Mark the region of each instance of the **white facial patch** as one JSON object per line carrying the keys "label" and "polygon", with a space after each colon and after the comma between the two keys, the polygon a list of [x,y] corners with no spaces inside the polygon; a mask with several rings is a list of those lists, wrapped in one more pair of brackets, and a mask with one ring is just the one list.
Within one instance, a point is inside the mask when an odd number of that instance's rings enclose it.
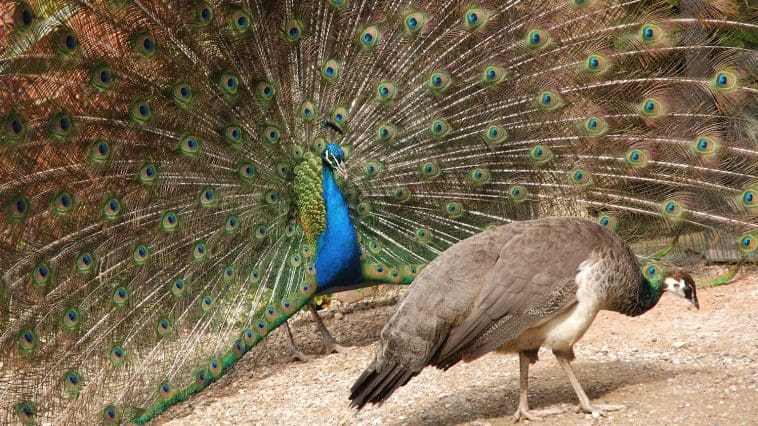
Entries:
{"label": "white facial patch", "polygon": [[667,277],[664,281],[665,286],[665,290],[679,295],[683,297],[685,296],[684,288],[686,287],[684,279],[677,280],[671,277]]}

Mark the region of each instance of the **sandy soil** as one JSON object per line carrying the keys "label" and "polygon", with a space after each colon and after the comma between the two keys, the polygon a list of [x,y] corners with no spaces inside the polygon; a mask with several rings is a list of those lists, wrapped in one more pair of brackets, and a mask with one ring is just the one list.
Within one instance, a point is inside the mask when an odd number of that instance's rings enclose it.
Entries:
{"label": "sandy soil", "polygon": [[[611,417],[598,419],[573,411],[577,400],[562,370],[548,351],[540,351],[540,361],[530,369],[530,407],[565,407],[566,413],[548,418],[543,424],[558,425],[608,424],[631,425],[683,424],[690,425],[758,425],[758,269],[743,270],[736,279],[724,286],[699,289],[700,312],[688,307],[688,303],[666,294],[656,308],[639,318],[629,318],[610,312],[601,312],[584,338],[576,344],[575,372],[592,401],[627,404],[626,410],[609,413]],[[384,406],[367,408],[358,414],[349,408],[347,398],[352,384],[372,358],[380,330],[387,321],[399,291],[393,290],[391,295],[327,310],[327,325],[340,343],[353,347],[346,353],[318,356],[319,340],[309,314],[299,313],[292,328],[299,346],[314,357],[308,364],[287,359],[286,334],[280,327],[263,345],[251,351],[229,374],[200,394],[166,412],[157,422],[173,425],[250,424],[366,425],[393,424],[426,424],[509,425],[518,401],[518,361],[515,355],[490,354],[469,364],[460,364],[445,372],[428,368],[392,396]],[[706,282],[705,275],[715,276],[719,271],[712,268],[701,271],[699,282]]]}

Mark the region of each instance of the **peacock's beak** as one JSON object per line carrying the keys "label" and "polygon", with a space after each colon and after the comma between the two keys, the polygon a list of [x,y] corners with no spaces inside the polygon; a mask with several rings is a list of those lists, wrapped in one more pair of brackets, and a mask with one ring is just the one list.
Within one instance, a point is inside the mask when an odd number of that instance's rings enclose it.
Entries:
{"label": "peacock's beak", "polygon": [[338,172],[342,177],[344,180],[348,180],[348,173],[346,168],[344,162],[340,161],[336,161],[336,168]]}
{"label": "peacock's beak", "polygon": [[693,298],[689,300],[692,305],[698,310],[699,310],[699,303],[696,297],[693,297]]}

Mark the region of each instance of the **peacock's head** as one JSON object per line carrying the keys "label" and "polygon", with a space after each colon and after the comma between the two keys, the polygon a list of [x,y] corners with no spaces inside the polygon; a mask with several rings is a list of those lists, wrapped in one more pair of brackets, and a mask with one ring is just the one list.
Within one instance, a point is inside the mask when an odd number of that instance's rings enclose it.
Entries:
{"label": "peacock's head", "polygon": [[325,165],[333,171],[337,171],[346,181],[348,177],[348,173],[344,163],[345,161],[345,154],[342,148],[337,144],[328,144],[325,149],[322,155],[322,159]]}
{"label": "peacock's head", "polygon": [[671,292],[687,300],[699,310],[699,305],[696,293],[696,287],[694,279],[688,274],[682,271],[670,271],[663,277],[664,290]]}

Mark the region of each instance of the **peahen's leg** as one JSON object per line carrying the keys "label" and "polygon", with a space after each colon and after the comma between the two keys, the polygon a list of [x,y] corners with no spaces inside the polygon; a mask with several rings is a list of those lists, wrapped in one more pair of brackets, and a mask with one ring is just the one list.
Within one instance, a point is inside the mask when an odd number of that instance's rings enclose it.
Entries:
{"label": "peahen's leg", "polygon": [[560,414],[565,411],[561,409],[552,409],[530,410],[528,404],[528,376],[529,364],[537,361],[537,351],[519,352],[520,374],[520,395],[518,407],[513,417],[515,422],[524,419],[535,421],[542,421],[541,417],[552,415]]}
{"label": "peahen's leg", "polygon": [[606,416],[605,411],[621,410],[626,408],[626,406],[618,404],[591,404],[589,399],[577,379],[570,364],[571,358],[558,353],[554,353],[559,364],[566,374],[579,400],[579,410],[581,410],[589,413],[596,412],[603,416]]}
{"label": "peahen's leg", "polygon": [[329,332],[320,316],[316,310],[315,306],[311,299],[308,303],[309,309],[311,312],[322,336],[322,340],[324,347],[324,353],[329,354],[335,352],[345,352],[349,349],[338,344],[337,344],[335,339]]}
{"label": "peahen's leg", "polygon": [[288,321],[284,321],[284,327],[289,337],[288,342],[288,349],[289,355],[291,359],[297,359],[301,361],[306,362],[310,361],[310,357],[307,356],[298,349],[294,341],[294,338],[289,326]]}

